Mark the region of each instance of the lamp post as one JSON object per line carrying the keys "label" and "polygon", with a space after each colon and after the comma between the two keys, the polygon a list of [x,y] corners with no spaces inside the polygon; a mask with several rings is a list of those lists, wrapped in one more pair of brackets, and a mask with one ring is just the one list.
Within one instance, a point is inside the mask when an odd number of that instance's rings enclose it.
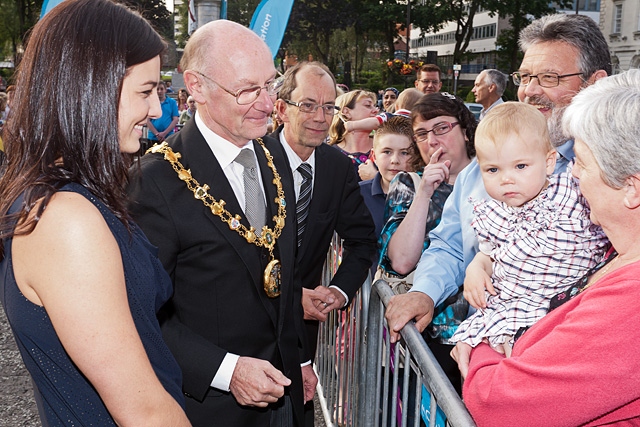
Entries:
{"label": "lamp post", "polygon": [[396,0],[396,4],[405,4],[406,2],[407,8],[407,12],[406,31],[405,29],[406,37],[406,41],[405,62],[409,63],[410,47],[410,33],[411,19],[410,15],[411,11],[411,5],[410,0]]}
{"label": "lamp post", "polygon": [[411,19],[410,15],[411,11],[411,7],[410,0],[406,0],[407,4],[407,13],[406,34],[406,62],[408,63],[410,59],[409,57],[410,55],[410,33]]}

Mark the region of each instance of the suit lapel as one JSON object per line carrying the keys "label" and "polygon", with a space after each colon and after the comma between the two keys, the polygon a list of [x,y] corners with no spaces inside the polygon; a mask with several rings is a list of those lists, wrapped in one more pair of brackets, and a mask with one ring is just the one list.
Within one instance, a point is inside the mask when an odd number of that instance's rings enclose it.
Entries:
{"label": "suit lapel", "polygon": [[[330,195],[330,183],[332,183],[331,167],[327,165],[325,149],[335,149],[324,144],[322,144],[315,149],[315,161],[312,198],[310,202],[307,222],[309,225],[322,209],[330,204],[331,200],[326,196]],[[310,239],[303,237],[303,242],[298,251],[297,258],[299,262],[308,250]],[[305,234],[309,231],[306,229]]]}
{"label": "suit lapel", "polygon": [[[285,196],[286,210],[285,225],[276,243],[275,254],[280,260],[282,269],[281,274],[282,281],[281,285],[280,312],[284,312],[291,291],[289,278],[293,273],[295,254],[295,195],[288,162],[286,155],[279,145],[279,141],[266,137],[262,139],[273,158],[273,162],[279,175]],[[266,157],[260,144],[254,141],[254,145],[259,163],[267,201],[267,210],[268,214],[267,223],[271,229],[275,228],[273,218],[278,212],[278,207],[275,201],[277,197],[277,190],[273,182],[274,177],[273,172],[267,163]],[[278,335],[282,329],[284,316],[279,316]]]}

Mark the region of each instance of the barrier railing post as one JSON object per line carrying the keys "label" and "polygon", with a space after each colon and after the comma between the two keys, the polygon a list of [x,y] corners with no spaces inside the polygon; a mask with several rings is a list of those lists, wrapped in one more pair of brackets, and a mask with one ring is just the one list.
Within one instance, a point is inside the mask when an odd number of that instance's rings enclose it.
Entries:
{"label": "barrier railing post", "polygon": [[[429,426],[436,426],[436,408],[440,407],[447,419],[447,427],[475,427],[473,420],[412,321],[401,330],[402,340],[394,345],[390,344],[384,316],[385,308],[393,294],[388,284],[381,279],[372,285],[369,276],[347,309],[329,313],[326,321],[320,324],[315,367],[319,377],[318,392],[327,426],[364,427],[405,427],[410,424],[416,427],[420,425],[423,384],[429,392],[431,402],[423,409],[430,412]],[[342,251],[341,242],[337,234],[328,253],[323,275],[323,285],[328,286],[341,261]]]}
{"label": "barrier railing post", "polygon": [[[476,427],[465,406],[412,322],[408,324],[402,329],[401,334],[406,346],[401,360],[399,344],[396,345],[393,362],[393,385],[390,393],[388,381],[391,364],[388,354],[383,363],[381,362],[381,346],[375,346],[373,340],[382,341],[382,331],[384,324],[384,308],[394,294],[386,282],[379,280],[373,284],[370,298],[368,323],[363,336],[364,370],[369,373],[374,371],[386,362],[384,385],[374,384],[372,374],[366,375],[365,390],[360,417],[362,422],[356,424],[363,426],[377,426],[380,411],[376,396],[383,388],[382,426],[386,425],[389,418],[388,411],[391,410],[390,419],[393,427],[400,421],[402,427],[406,426],[409,409],[408,398],[410,367],[414,359],[417,366],[418,383],[415,389],[414,425],[418,427],[422,383],[426,386],[431,395],[431,401],[429,426],[436,426],[436,409],[438,405],[446,416],[448,425],[455,427]],[[403,363],[402,408],[401,419],[397,420],[398,376]],[[385,402],[389,396],[393,397],[391,405]],[[389,354],[388,336],[385,341]]]}

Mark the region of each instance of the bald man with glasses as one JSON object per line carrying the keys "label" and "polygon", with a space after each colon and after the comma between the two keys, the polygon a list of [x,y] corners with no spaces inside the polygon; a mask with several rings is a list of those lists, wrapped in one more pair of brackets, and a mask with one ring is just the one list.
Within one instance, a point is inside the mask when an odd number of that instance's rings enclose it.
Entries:
{"label": "bald man with glasses", "polygon": [[254,33],[233,21],[217,20],[200,27],[187,42],[181,63],[186,87],[198,105],[197,111],[180,132],[142,157],[140,164],[141,177],[132,178],[131,212],[153,245],[158,247],[160,259],[173,281],[175,294],[161,312],[163,336],[182,369],[187,415],[194,426],[257,427],[302,426],[304,400],[312,399],[317,378],[303,356],[304,329],[300,289],[293,286],[296,248],[295,197],[285,158],[273,156],[268,148],[267,124],[283,82],[277,75],[268,46]]}

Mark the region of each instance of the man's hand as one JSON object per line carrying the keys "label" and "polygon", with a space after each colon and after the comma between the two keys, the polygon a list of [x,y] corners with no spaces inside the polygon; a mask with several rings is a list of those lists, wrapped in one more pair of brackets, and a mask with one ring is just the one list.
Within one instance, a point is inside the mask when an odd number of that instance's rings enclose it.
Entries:
{"label": "man's hand", "polygon": [[451,353],[452,358],[458,363],[458,367],[461,373],[463,379],[467,377],[469,367],[470,355],[472,348],[470,345],[462,342],[457,342]]}
{"label": "man's hand", "polygon": [[265,407],[270,403],[274,403],[284,395],[284,387],[291,384],[291,380],[284,376],[281,372],[268,362],[264,360],[248,357],[240,357],[238,360],[230,382],[230,390],[234,397],[240,405],[250,406]]}
{"label": "man's hand", "polygon": [[339,291],[337,289],[323,286],[319,286],[312,290],[303,287],[302,302],[304,313],[304,320],[312,320],[325,321],[328,313],[334,309],[342,308],[346,302],[344,295]]}
{"label": "man's hand", "polygon": [[304,393],[304,404],[312,400],[315,394],[315,389],[318,382],[318,379],[315,373],[311,364],[301,367],[302,372],[302,376]]}
{"label": "man's hand", "polygon": [[390,299],[385,316],[389,325],[391,342],[397,342],[400,338],[400,332],[409,320],[416,320],[415,326],[421,333],[428,325],[432,319],[434,311],[434,302],[427,294],[420,292],[410,292],[408,293],[394,296]]}

